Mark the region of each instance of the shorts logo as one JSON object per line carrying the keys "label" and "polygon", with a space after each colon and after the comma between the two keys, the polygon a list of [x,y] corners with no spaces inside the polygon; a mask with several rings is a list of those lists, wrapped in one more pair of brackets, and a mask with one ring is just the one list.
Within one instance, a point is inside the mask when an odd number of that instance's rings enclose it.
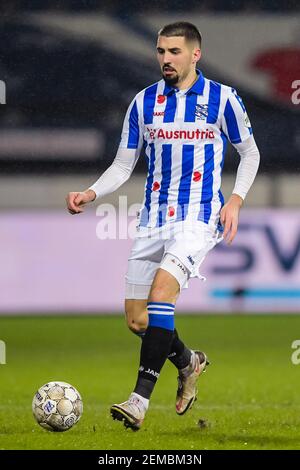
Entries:
{"label": "shorts logo", "polygon": [[184,267],[182,263],[181,263],[177,260],[174,258],[170,261],[172,262],[182,270],[185,275],[187,272],[186,268]]}
{"label": "shorts logo", "polygon": [[193,266],[195,263],[195,262],[191,256],[190,254],[187,258],[190,262]]}

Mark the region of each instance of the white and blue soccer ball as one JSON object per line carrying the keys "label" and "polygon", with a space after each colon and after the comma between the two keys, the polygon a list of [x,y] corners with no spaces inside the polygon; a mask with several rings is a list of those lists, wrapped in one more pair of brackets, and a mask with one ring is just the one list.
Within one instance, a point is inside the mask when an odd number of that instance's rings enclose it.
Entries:
{"label": "white and blue soccer ball", "polygon": [[79,421],[83,411],[83,405],[81,397],[75,387],[67,383],[59,381],[54,381],[46,384],[39,388],[35,394],[33,399],[32,406],[33,415],[40,426],[50,431],[60,432],[69,430],[72,427]]}

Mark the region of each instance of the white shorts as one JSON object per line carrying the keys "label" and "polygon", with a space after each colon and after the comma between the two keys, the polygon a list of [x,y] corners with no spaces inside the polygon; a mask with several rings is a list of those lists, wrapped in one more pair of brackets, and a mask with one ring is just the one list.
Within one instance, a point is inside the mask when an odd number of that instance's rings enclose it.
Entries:
{"label": "white shorts", "polygon": [[218,230],[214,230],[203,222],[199,221],[188,227],[177,231],[175,226],[173,232],[168,239],[140,237],[135,239],[128,262],[128,269],[125,277],[126,281],[126,286],[125,299],[147,299],[156,272],[158,268],[164,269],[172,274],[177,280],[181,288],[188,288],[188,279],[192,277],[197,277],[205,281],[205,278],[199,274],[199,268],[209,251],[218,243],[223,239],[222,235]]}

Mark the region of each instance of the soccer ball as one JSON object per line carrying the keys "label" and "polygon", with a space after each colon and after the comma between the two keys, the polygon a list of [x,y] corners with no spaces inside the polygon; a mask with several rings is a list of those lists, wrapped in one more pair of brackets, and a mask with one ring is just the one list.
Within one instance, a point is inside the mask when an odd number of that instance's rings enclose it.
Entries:
{"label": "soccer ball", "polygon": [[77,390],[71,385],[67,383],[59,381],[50,382],[40,387],[34,396],[32,404],[33,415],[40,426],[48,430],[53,431],[60,432],[68,430],[79,421],[83,411],[83,406],[81,397]]}

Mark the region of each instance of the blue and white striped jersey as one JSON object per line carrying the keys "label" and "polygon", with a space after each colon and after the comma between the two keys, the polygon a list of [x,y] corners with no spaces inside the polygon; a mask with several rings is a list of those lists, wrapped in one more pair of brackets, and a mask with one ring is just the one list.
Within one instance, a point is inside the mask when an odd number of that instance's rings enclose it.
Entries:
{"label": "blue and white striped jersey", "polygon": [[243,102],[234,89],[206,78],[197,69],[198,79],[189,90],[178,90],[167,85],[163,79],[139,92],[131,103],[126,114],[121,139],[120,148],[135,149],[139,154],[143,145],[148,161],[148,174],[146,179],[144,200],[140,215],[139,226],[140,232],[147,228],[160,228],[177,221],[202,221],[216,228],[219,221],[219,214],[224,201],[220,188],[227,140],[234,145],[247,140],[252,133],[251,126]]}

